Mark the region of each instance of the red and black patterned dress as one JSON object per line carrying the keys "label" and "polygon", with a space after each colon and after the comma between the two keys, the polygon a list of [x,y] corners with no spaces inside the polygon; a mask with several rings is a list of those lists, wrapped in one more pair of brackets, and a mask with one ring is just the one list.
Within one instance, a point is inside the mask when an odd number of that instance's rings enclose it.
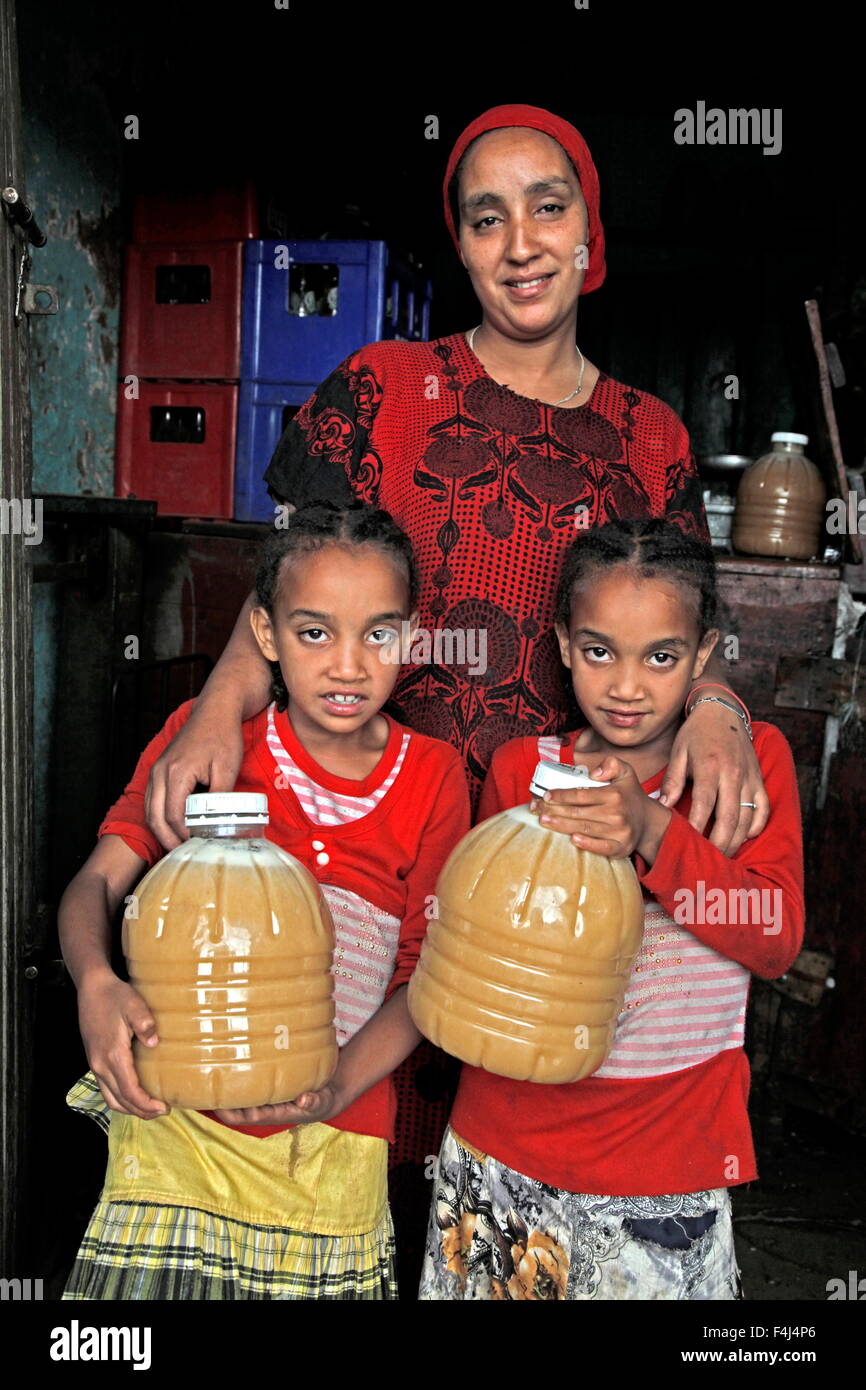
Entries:
{"label": "red and black patterned dress", "polygon": [[[601,374],[586,405],[556,408],[518,395],[493,381],[460,333],[428,343],[378,342],[360,349],[334,371],[287,425],[265,476],[275,498],[298,506],[316,500],[349,501],[353,496],[388,509],[412,539],[421,572],[420,624],[429,631],[486,631],[486,670],[479,672],[477,637],[470,639],[466,662],[434,661],[404,666],[393,696],[400,718],[409,726],[452,743],[465,759],[474,805],[493,750],[512,737],[553,733],[575,717],[553,630],[552,609],[564,552],[583,526],[617,518],[666,515],[685,530],[708,538],[700,488],[686,429],[673,411],[658,399]],[[460,648],[442,640],[438,654],[460,655]]]}

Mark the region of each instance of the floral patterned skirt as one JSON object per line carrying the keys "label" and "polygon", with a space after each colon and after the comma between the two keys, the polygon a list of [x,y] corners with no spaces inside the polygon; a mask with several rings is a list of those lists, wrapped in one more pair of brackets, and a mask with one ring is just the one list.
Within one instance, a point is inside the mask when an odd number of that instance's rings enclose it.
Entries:
{"label": "floral patterned skirt", "polygon": [[440,1149],[419,1298],[423,1300],[650,1300],[661,1299],[734,1300],[742,1297],[734,1246],[729,1193],[726,1187],[687,1194],[624,1197],[573,1193],[541,1183],[468,1146],[448,1126]]}

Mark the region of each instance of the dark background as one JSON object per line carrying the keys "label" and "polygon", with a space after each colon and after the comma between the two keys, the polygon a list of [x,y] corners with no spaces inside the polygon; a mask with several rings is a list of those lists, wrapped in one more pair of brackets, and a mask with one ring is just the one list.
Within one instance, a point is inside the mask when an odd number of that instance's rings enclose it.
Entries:
{"label": "dark background", "polygon": [[[119,248],[130,236],[132,197],[150,186],[194,189],[253,176],[260,192],[261,235],[377,237],[424,266],[434,283],[432,337],[477,323],[478,308],[443,224],[440,185],[450,147],[465,123],[490,105],[517,100],[548,107],[579,126],[599,168],[608,251],[608,282],[580,303],[579,343],[604,371],[665,398],[684,418],[697,452],[763,453],[772,429],[810,429],[800,390],[806,297],[820,298],[826,338],[834,339],[856,383],[837,404],[848,466],[863,462],[866,287],[861,219],[862,120],[857,104],[857,43],[837,0],[799,12],[787,3],[709,6],[593,0],[584,12],[567,0],[545,0],[509,9],[494,5],[337,5],[298,0],[279,12],[269,0],[242,5],[164,4],[63,6],[52,1],[22,11],[22,102],[35,101],[73,138],[80,104],[107,106],[122,166],[121,206],[105,232],[104,256],[119,268]],[[757,146],[677,146],[673,139],[675,110],[706,106],[783,108],[782,151],[766,157]],[[740,400],[723,404],[721,382],[729,371],[740,377]],[[140,139],[123,140],[123,119],[139,116]],[[425,119],[438,116],[439,139],[425,139]]]}

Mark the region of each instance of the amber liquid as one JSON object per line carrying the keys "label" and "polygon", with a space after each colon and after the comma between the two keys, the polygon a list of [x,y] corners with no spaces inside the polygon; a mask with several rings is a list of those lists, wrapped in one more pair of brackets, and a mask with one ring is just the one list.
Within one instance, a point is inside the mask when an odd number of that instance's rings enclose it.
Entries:
{"label": "amber liquid", "polygon": [[825,513],[826,490],[818,468],[801,453],[787,453],[780,451],[763,456],[746,470],[739,485],[732,534],[734,548],[741,553],[808,560],[819,553]]}
{"label": "amber liquid", "polygon": [[160,1043],[153,1049],[134,1044],[135,1069],[146,1092],[170,1104],[192,1109],[234,1108],[278,1103],[319,1088],[332,1076],[338,1060],[330,970],[335,936],[330,913],[315,880],[296,860],[265,839],[192,838],[164,858],[145,877],[136,892],[138,917],[124,917],[123,942],[131,983],[144,997],[155,1017]]}
{"label": "amber liquid", "polygon": [[643,899],[635,872],[628,859],[612,860],[577,849],[566,836],[543,828],[525,806],[499,814],[473,829],[452,852],[437,881],[438,919],[431,921],[407,998],[416,1026],[436,1044],[459,1059],[509,1078],[547,1083],[573,1082],[591,1074],[603,1064],[610,1050],[625,990],[643,935]]}

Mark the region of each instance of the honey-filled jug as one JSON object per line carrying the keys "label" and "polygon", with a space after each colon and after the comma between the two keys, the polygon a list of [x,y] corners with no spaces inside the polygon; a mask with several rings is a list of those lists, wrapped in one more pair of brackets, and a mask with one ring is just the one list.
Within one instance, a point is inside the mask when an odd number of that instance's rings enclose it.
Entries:
{"label": "honey-filled jug", "polygon": [[[408,993],[408,1007],[416,1025],[432,1042],[463,1061],[512,1079],[566,1084],[585,1078],[602,1066],[612,1046],[617,1018],[643,934],[644,904],[636,872],[628,859],[611,859],[577,848],[566,834],[544,828],[526,804],[502,812],[474,827],[457,845],[443,867],[436,886],[437,918],[430,922]],[[540,798],[548,788],[605,786],[589,778],[586,767],[570,767],[542,759],[529,787]]]}
{"label": "honey-filled jug", "polygon": [[123,944],[130,980],[154,1014],[159,1042],[153,1049],[134,1041],[134,1063],[143,1089],[168,1104],[191,1109],[237,1108],[285,1102],[308,1090],[318,1090],[335,1072],[338,1057],[332,991],[333,920],[316,881],[302,864],[263,836],[268,821],[267,796],[259,794],[207,793],[187,797],[185,821],[192,835],[148,871],[128,903],[123,922]]}

